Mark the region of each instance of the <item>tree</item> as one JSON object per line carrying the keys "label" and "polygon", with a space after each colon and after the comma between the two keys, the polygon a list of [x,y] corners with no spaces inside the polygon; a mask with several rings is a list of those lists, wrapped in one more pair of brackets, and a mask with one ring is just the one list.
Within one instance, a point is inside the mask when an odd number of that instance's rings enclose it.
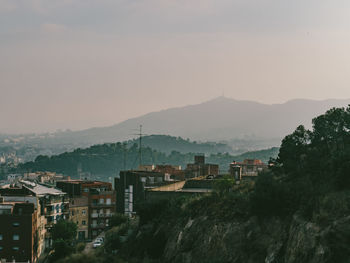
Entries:
{"label": "tree", "polygon": [[214,187],[215,191],[219,193],[219,194],[223,194],[228,192],[232,189],[235,184],[235,180],[231,177],[229,176],[225,176],[221,179],[216,179],[214,185]]}
{"label": "tree", "polygon": [[125,215],[121,214],[114,214],[110,220],[110,224],[109,222],[110,227],[115,227],[127,222],[128,218]]}
{"label": "tree", "polygon": [[74,223],[69,221],[63,220],[61,220],[56,223],[51,230],[51,235],[53,242],[53,252],[50,256],[50,262],[54,262],[73,253],[75,249],[73,242],[76,237],[77,233],[77,225]]}
{"label": "tree", "polygon": [[51,236],[53,241],[60,239],[67,241],[71,241],[75,239],[77,234],[77,225],[74,223],[70,221],[63,220],[59,220],[53,227],[51,231]]}

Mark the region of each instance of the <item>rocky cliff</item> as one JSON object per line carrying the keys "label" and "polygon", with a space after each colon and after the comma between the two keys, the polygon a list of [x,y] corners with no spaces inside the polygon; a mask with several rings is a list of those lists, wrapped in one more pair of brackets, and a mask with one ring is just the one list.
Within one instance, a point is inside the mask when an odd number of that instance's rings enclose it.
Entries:
{"label": "rocky cliff", "polygon": [[[350,262],[350,215],[347,213],[334,219],[323,222],[317,222],[313,220],[307,220],[297,213],[292,216],[283,218],[277,217],[260,218],[256,216],[231,216],[222,221],[222,215],[208,214],[185,216],[181,213],[174,219],[166,217],[162,220],[148,222],[139,228],[132,242],[134,246],[130,251],[130,256],[139,258],[140,262],[146,258],[151,262],[186,263],[220,263],[232,262],[237,263],[243,262],[250,263],[258,263],[262,262],[269,263],[313,263]],[[223,208],[228,214],[227,208]]]}

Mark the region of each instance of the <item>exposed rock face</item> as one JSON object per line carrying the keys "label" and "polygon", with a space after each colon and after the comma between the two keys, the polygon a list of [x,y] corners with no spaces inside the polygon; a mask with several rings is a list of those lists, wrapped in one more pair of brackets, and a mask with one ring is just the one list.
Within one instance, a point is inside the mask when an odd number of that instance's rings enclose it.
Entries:
{"label": "exposed rock face", "polygon": [[[321,226],[314,223],[305,221],[302,217],[295,215],[292,219],[284,220],[277,218],[271,218],[260,220],[256,217],[252,217],[245,221],[219,222],[205,216],[190,218],[174,224],[169,223],[153,225],[153,238],[157,239],[161,232],[164,239],[164,249],[161,254],[160,262],[179,263],[232,262],[261,263],[299,263],[303,262],[310,263],[350,262],[350,215],[345,215],[337,220]],[[143,235],[141,230],[138,239]]]}

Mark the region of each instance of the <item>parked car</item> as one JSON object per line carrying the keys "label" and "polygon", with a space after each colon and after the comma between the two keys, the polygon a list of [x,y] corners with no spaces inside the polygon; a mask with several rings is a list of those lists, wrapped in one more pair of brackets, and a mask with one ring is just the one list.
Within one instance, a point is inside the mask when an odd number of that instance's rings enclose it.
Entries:
{"label": "parked car", "polygon": [[101,246],[102,244],[103,243],[99,241],[95,241],[93,244],[93,248],[96,248]]}
{"label": "parked car", "polygon": [[99,242],[103,243],[104,242],[104,238],[103,237],[99,237],[95,239],[95,242]]}

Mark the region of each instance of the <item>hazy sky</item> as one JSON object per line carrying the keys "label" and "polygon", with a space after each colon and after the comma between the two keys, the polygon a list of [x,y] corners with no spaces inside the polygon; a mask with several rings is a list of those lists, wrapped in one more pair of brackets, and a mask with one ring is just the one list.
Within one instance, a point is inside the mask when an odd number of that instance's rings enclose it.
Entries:
{"label": "hazy sky", "polygon": [[202,102],[221,95],[238,99],[254,100],[266,103],[279,103],[294,98],[350,98],[350,1],[346,0],[96,0],[0,0],[0,132],[18,132],[51,131],[61,128],[79,129],[114,124],[120,121],[152,111]]}

